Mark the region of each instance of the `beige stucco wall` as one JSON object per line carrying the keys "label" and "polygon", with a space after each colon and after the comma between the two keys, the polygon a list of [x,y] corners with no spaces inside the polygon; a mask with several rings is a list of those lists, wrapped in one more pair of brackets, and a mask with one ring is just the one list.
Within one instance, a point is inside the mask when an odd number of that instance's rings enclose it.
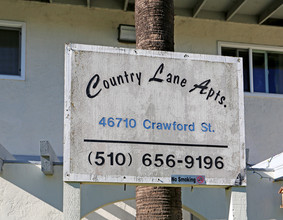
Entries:
{"label": "beige stucco wall", "polygon": [[57,155],[63,155],[63,102],[64,80],[64,47],[65,43],[72,42],[79,43],[118,46],[123,46],[117,42],[117,28],[120,23],[133,24],[133,14],[124,13],[119,11],[112,11],[69,6],[52,4],[52,5],[33,2],[21,1],[11,1],[1,0],[0,5],[0,20],[13,20],[26,22],[26,81],[4,80],[0,80],[0,93],[6,95],[1,95],[0,100],[1,105],[0,114],[0,141],[12,154],[39,155],[39,140],[44,139],[49,140],[54,148]]}
{"label": "beige stucco wall", "polygon": [[[6,80],[0,80],[0,90],[1,94],[0,99],[1,106],[0,113],[0,143],[6,147],[12,154],[39,155],[39,141],[43,139],[49,140],[58,156],[63,154],[63,98],[64,76],[64,44],[70,42],[88,44],[127,47],[135,47],[135,44],[125,44],[117,42],[117,28],[119,24],[134,24],[134,13],[117,10],[110,10],[58,4],[47,4],[18,0],[1,0],[0,5],[0,20],[13,20],[26,22],[26,81]],[[217,41],[240,42],[264,45],[283,46],[283,28],[273,27],[196,19],[177,16],[175,20],[175,51],[196,53],[217,54]],[[283,111],[277,112],[283,105],[282,98],[260,98],[246,97],[245,101],[246,115],[247,146],[250,150],[250,163],[258,162],[280,151],[278,147],[281,137],[278,131],[280,124],[272,122],[283,118]],[[254,126],[255,119],[264,124],[265,128]],[[271,139],[265,138],[265,131],[273,134]],[[264,110],[257,107],[265,104],[269,106]]]}
{"label": "beige stucco wall", "polygon": [[62,167],[55,166],[55,174],[50,177],[46,176],[41,172],[41,168],[39,165],[29,164],[4,164],[3,171],[0,176],[0,220],[20,220],[18,219],[26,220],[44,219],[52,220],[63,219],[62,208]]}
{"label": "beige stucco wall", "polygon": [[[0,219],[11,220],[56,220],[63,219],[63,181],[62,183],[63,170],[63,166],[54,166],[54,176],[45,176],[41,171],[40,165],[32,164],[4,164],[3,171],[0,175]],[[282,211],[279,207],[281,203],[281,195],[278,194],[278,190],[282,184],[282,182],[275,183],[269,179],[263,178],[249,170],[248,175],[247,197],[248,209],[248,220],[271,219],[278,220],[282,219],[283,215]],[[198,216],[202,216],[206,219],[227,219],[228,207],[224,189],[217,189],[183,188],[182,195],[182,202],[186,209]],[[123,185],[114,186],[108,185],[87,185],[85,184],[81,186],[81,213],[83,217],[92,211],[109,204],[123,200],[135,198],[135,186],[127,186],[125,191]],[[112,214],[117,213],[117,210],[113,210]],[[262,172],[261,175],[266,176]]]}
{"label": "beige stucco wall", "polygon": [[[26,81],[6,80],[0,80],[0,143],[4,146],[13,154],[39,155],[39,140],[49,140],[58,156],[63,155],[63,110],[64,64],[64,44],[69,42],[110,46],[129,47],[136,47],[132,44],[124,44],[117,41],[117,28],[119,24],[134,24],[134,14],[130,12],[82,7],[56,4],[45,4],[34,2],[18,0],[0,0],[0,20],[26,21]],[[4,164],[4,174],[0,174],[0,219],[20,219],[60,219],[62,215],[62,171],[60,167],[55,172],[55,177],[45,177],[38,167],[33,165],[24,166]],[[264,45],[283,46],[283,28],[186,18],[177,16],[175,20],[175,51],[196,53],[217,54],[217,41],[223,41],[248,43]],[[281,123],[283,119],[283,95],[276,97],[252,96],[246,93],[245,98],[246,137],[246,146],[250,149],[249,162],[254,163],[261,161],[282,151]],[[248,211],[250,219],[259,219],[260,215],[267,219],[282,219],[282,213],[279,208],[280,197],[276,194],[280,183],[275,184],[268,180],[262,180],[251,172],[248,181]],[[196,191],[190,192],[190,189],[185,189],[183,197],[188,198],[184,203],[207,217],[214,210],[214,218],[223,218],[222,206],[226,202],[217,197],[210,201],[207,206],[195,207],[189,198],[196,198]],[[90,192],[86,189],[82,194],[90,197],[85,200],[83,205],[85,213],[91,211],[93,207],[89,207],[89,202],[97,195],[95,191]],[[200,199],[206,200],[211,196],[223,196],[224,192],[218,193],[214,191],[203,191],[198,194]],[[118,197],[122,198],[123,192],[121,185],[113,188]],[[105,196],[110,197],[114,192],[110,190],[100,191]],[[128,199],[133,195],[132,191],[127,195]],[[260,201],[262,191],[265,199]],[[268,205],[268,210],[264,209],[264,204]],[[214,203],[218,198],[220,203]],[[29,172],[31,175],[22,175]],[[264,203],[257,205],[259,201]],[[213,207],[208,209],[209,205]],[[261,215],[264,211],[265,215]]]}
{"label": "beige stucco wall", "polygon": [[[41,165],[32,163],[27,164],[17,163],[4,163],[3,170],[0,176],[0,219],[3,220],[56,220],[63,219],[63,165],[54,166],[54,174],[49,176],[44,175],[41,169]],[[98,208],[121,200],[132,199],[135,197],[135,186],[127,186],[125,190],[123,185],[119,186],[109,185],[91,185],[83,184],[81,187],[81,213],[82,217]]]}
{"label": "beige stucco wall", "polygon": [[233,42],[255,44],[264,45],[283,46],[283,30],[279,27],[250,24],[216,21],[201,19],[196,19],[181,17],[176,16],[175,21],[175,51],[198,53],[211,54],[217,54],[217,42],[220,41]]}

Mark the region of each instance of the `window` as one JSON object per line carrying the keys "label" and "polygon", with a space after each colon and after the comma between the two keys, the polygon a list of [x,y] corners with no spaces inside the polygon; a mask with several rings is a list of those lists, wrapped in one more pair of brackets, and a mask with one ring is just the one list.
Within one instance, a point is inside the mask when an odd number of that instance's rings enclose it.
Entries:
{"label": "window", "polygon": [[4,21],[0,20],[0,79],[12,79],[25,80],[25,23],[21,22]]}
{"label": "window", "polygon": [[241,44],[233,43],[229,43],[219,42],[219,53],[224,56],[243,57],[243,69],[244,91],[247,92],[269,93],[278,94],[283,94],[283,47],[275,47],[261,46]]}

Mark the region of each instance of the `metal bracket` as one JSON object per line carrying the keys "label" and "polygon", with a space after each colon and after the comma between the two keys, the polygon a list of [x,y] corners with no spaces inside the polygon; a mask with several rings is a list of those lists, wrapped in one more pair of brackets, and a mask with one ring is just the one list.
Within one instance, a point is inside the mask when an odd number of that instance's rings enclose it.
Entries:
{"label": "metal bracket", "polygon": [[245,175],[244,172],[240,172],[242,173],[239,173],[235,181],[235,186],[241,186],[242,185],[242,181],[245,179]]}
{"label": "metal bracket", "polygon": [[5,159],[6,160],[16,160],[16,158],[11,154],[10,154],[6,148],[0,144],[0,173],[2,172]]}
{"label": "metal bracket", "polygon": [[2,173],[2,171],[4,162],[0,157],[0,173]]}
{"label": "metal bracket", "polygon": [[53,164],[55,162],[59,162],[59,160],[54,151],[52,147],[49,143],[48,141],[40,141],[40,149],[41,167],[41,171],[46,175],[53,175],[54,171]]}

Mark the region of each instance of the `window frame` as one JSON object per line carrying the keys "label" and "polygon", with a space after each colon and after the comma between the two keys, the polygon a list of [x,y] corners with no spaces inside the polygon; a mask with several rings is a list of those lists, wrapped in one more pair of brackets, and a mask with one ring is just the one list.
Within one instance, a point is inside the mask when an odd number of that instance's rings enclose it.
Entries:
{"label": "window frame", "polygon": [[20,49],[20,69],[21,67],[20,75],[4,75],[0,74],[0,80],[3,79],[21,80],[25,80],[25,57],[26,39],[26,26],[25,22],[11,21],[4,20],[0,20],[0,27],[9,28],[16,28],[21,30]]}
{"label": "window frame", "polygon": [[[272,97],[283,98],[283,94],[269,93],[268,94],[269,91],[265,93],[259,92],[254,92],[253,67],[253,52],[265,53],[263,54],[267,55],[268,52],[276,52],[283,53],[283,47],[279,46],[275,46],[261,45],[242,43],[230,42],[218,41],[217,44],[218,55],[222,55],[222,47],[225,47],[239,49],[244,49],[248,50],[249,56],[249,75],[250,83],[249,81],[250,88],[250,92],[244,92],[245,95],[251,96]],[[265,68],[267,68],[266,59],[265,60]]]}

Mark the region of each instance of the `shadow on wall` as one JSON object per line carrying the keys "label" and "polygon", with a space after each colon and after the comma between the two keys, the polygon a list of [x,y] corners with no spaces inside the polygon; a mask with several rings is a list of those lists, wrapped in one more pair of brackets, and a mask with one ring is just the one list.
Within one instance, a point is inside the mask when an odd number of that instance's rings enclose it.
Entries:
{"label": "shadow on wall", "polygon": [[54,175],[50,176],[45,176],[41,170],[41,166],[36,164],[14,164],[16,163],[11,164],[7,163],[8,164],[4,164],[2,174],[0,174],[0,178],[2,178],[13,184],[23,190],[34,196],[48,204],[61,211],[63,210],[63,191],[62,170],[63,166],[54,166]]}
{"label": "shadow on wall", "polygon": [[[104,219],[111,220],[135,220],[136,218],[136,203],[135,199],[128,199],[130,200],[125,200],[116,202],[99,208],[99,209],[95,210],[84,217],[82,220],[106,220]],[[186,220],[202,220],[206,218],[199,218],[189,212],[189,208],[183,206],[183,211],[182,209],[183,215],[183,219]]]}
{"label": "shadow on wall", "polygon": [[[54,175],[44,175],[39,164],[27,163],[23,164],[11,163],[4,163],[3,170],[0,176],[0,185],[1,183],[1,178],[7,181],[55,208],[56,209],[62,212],[63,210],[63,165],[54,165]],[[125,191],[124,189],[124,185],[103,185],[85,184],[81,184],[81,217],[104,205],[117,201],[129,199],[135,197],[135,186],[127,186]],[[12,196],[12,197],[16,203],[16,195]],[[5,189],[3,189],[4,194]],[[18,193],[18,191],[13,193]]]}
{"label": "shadow on wall", "polygon": [[[0,182],[2,178],[7,181],[55,208],[56,209],[62,212],[63,210],[63,166],[61,165],[54,166],[54,174],[50,176],[45,176],[41,170],[41,166],[36,164],[26,164],[6,163],[4,165],[2,174],[0,174]],[[87,216],[88,214],[97,215],[97,212],[92,212],[95,210],[100,210],[100,214],[106,211],[111,212],[111,210],[119,210],[122,206],[135,208],[135,204],[129,203],[128,205],[126,200],[132,199],[134,202],[135,194],[135,186],[131,186],[127,185],[125,190],[124,185],[107,185],[85,184],[81,184],[81,216]],[[208,195],[212,198],[216,198],[224,196],[225,195],[219,195],[219,189],[215,190],[196,189],[192,192],[188,187],[183,190],[184,215],[185,219],[204,219],[198,213],[207,212],[207,208],[202,209],[196,204],[203,204],[205,201],[212,205],[214,210],[223,211],[223,202],[219,204],[222,208],[218,209],[214,201],[209,202],[207,201]],[[16,195],[11,197],[16,203]],[[126,201],[123,203],[114,203],[118,201]],[[194,218],[192,217],[190,213],[194,214]],[[187,205],[194,209],[189,209]],[[118,215],[122,215],[121,211]],[[225,191],[223,188],[221,191]],[[13,193],[18,193],[18,191]],[[107,204],[112,204],[108,206]],[[194,210],[198,212],[197,214]]]}

